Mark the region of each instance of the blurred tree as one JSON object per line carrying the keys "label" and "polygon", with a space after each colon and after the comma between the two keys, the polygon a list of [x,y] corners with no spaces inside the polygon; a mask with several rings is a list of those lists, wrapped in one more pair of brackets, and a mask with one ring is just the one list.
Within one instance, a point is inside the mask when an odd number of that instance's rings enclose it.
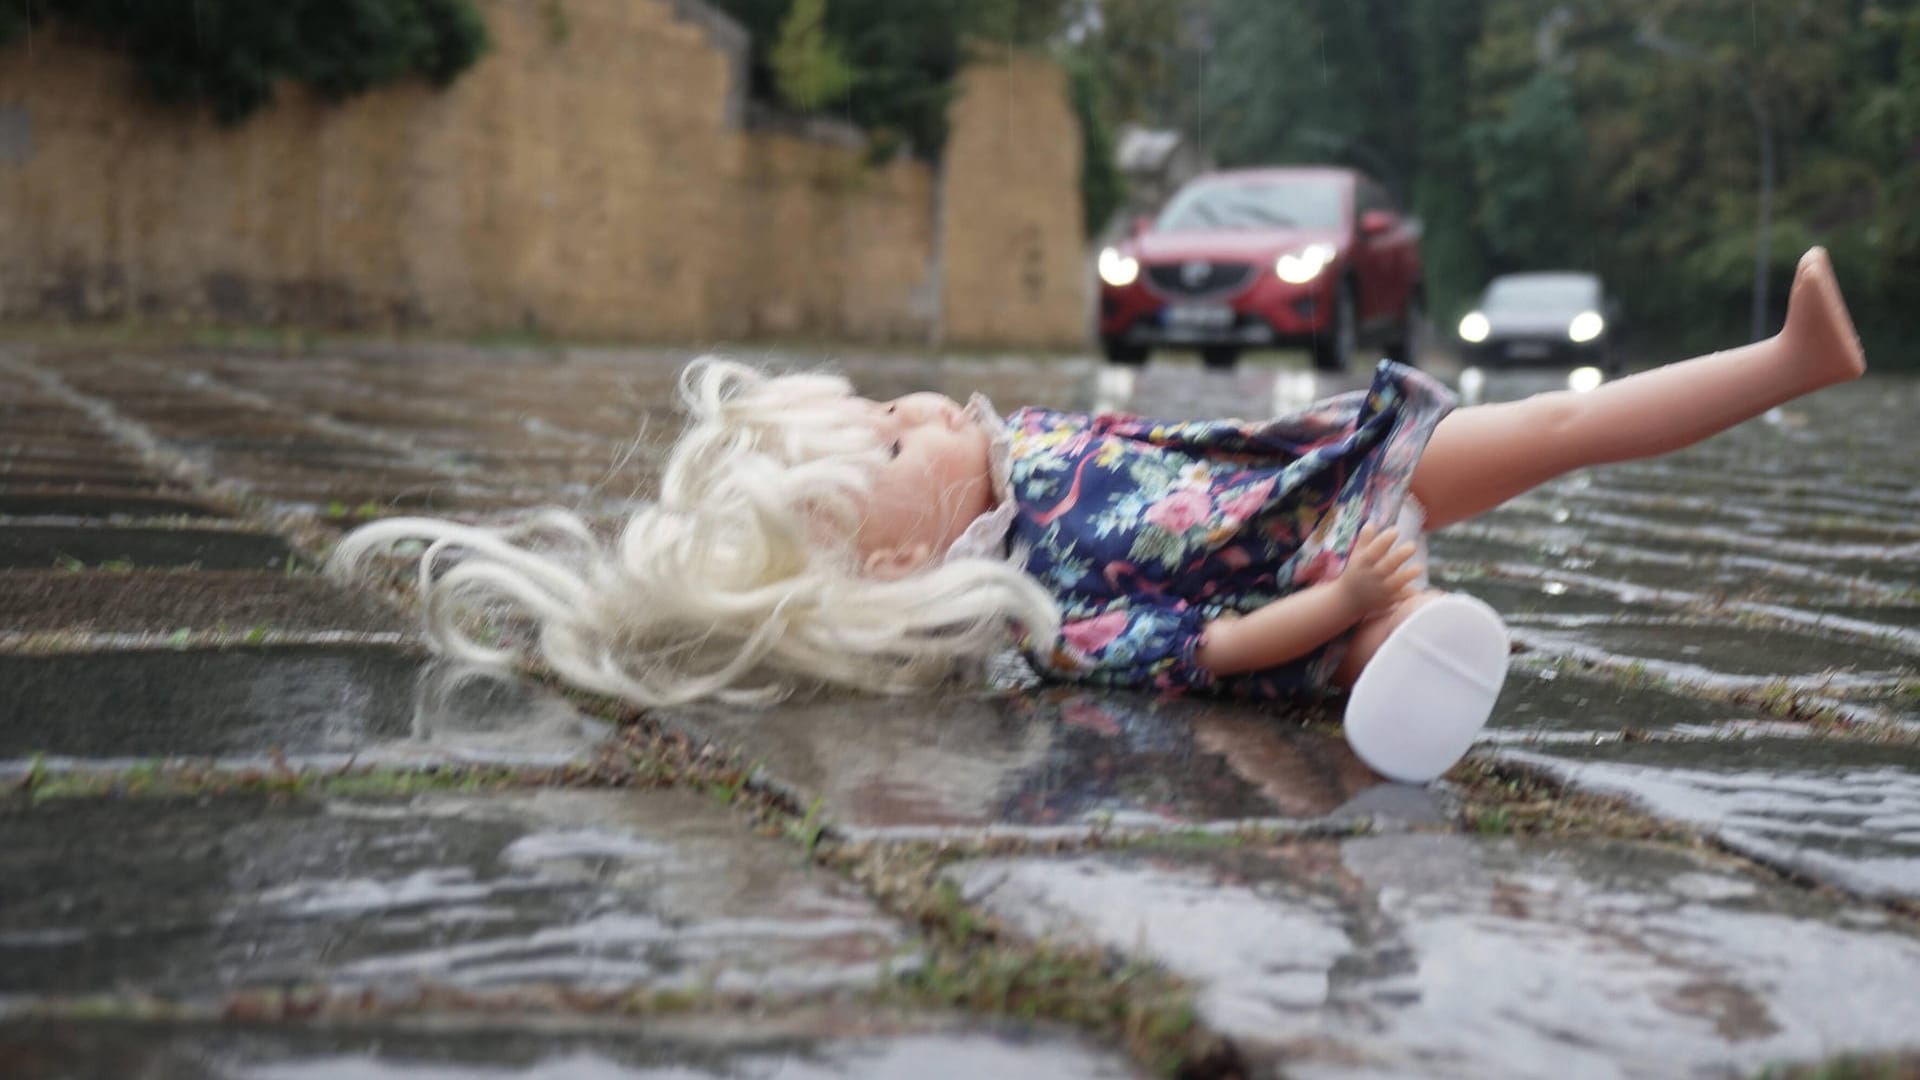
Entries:
{"label": "blurred tree", "polygon": [[827,0],[794,0],[769,54],[769,59],[781,97],[799,109],[811,111],[840,98],[854,82],[855,72],[842,57],[838,48],[825,32],[824,21]]}
{"label": "blurred tree", "polygon": [[1115,158],[1115,147],[1102,99],[1105,86],[1099,77],[1094,61],[1087,53],[1075,51],[1062,58],[1068,77],[1072,101],[1082,134],[1082,167],[1081,186],[1085,237],[1092,238],[1098,236],[1125,199],[1125,183]]}
{"label": "blurred tree", "polygon": [[[945,116],[956,78],[974,43],[1036,47],[1050,43],[1086,0],[916,0],[911,5],[892,0],[833,0],[822,11],[820,49],[830,49],[844,63],[852,78],[843,92],[816,105],[866,129],[874,138],[878,153],[902,142],[924,157],[936,157],[946,137]],[[752,91],[761,98],[775,97],[806,108],[780,91],[773,54],[789,15],[802,0],[715,0],[716,4],[741,23],[752,38]]]}
{"label": "blurred tree", "polygon": [[1481,32],[1483,0],[1454,0],[1450,3],[1419,3],[1410,11],[1416,85],[1415,126],[1418,133],[1411,205],[1424,224],[1423,249],[1428,309],[1443,326],[1452,326],[1471,303],[1480,282],[1486,278],[1486,257],[1482,233],[1474,225],[1479,189],[1469,142],[1461,137],[1468,127],[1472,103],[1462,64]]}
{"label": "blurred tree", "polygon": [[1198,50],[1191,39],[1196,19],[1192,0],[1092,0],[1076,20],[1081,32],[1075,45],[1102,86],[1105,115],[1110,123],[1136,123],[1151,127],[1190,129],[1197,110],[1192,107],[1196,92],[1189,74],[1196,64],[1182,57]]}
{"label": "blurred tree", "polygon": [[470,0],[284,0],[272,4],[233,0],[17,0],[11,19],[0,19],[0,44],[38,20],[56,19],[129,54],[147,88],[162,101],[186,105],[206,104],[223,123],[235,123],[271,100],[275,81],[288,78],[303,82],[328,98],[341,99],[414,73],[445,85],[479,58],[487,44],[484,22]]}

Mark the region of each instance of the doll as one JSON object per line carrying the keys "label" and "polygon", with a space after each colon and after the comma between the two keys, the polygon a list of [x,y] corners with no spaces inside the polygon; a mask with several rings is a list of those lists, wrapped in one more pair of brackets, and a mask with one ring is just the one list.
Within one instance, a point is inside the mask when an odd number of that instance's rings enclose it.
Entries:
{"label": "doll", "polygon": [[[1267,699],[1346,688],[1345,732],[1362,760],[1391,778],[1424,783],[1458,760],[1490,713],[1507,670],[1505,627],[1482,602],[1425,588],[1418,535],[1479,514],[1570,470],[1676,451],[1813,390],[1860,376],[1865,360],[1824,250],[1801,258],[1783,331],[1761,342],[1632,375],[1596,389],[1458,409],[1438,382],[1410,368],[1383,362],[1371,387],[1278,419],[1160,424],[1135,417],[1020,409],[1002,421],[978,395],[967,406],[928,392],[883,402],[856,397],[844,379],[818,374],[771,376],[726,360],[695,361],[681,378],[690,425],[667,457],[656,500],[636,508],[610,546],[573,515],[551,510],[504,530],[416,518],[373,522],[344,538],[332,563],[342,573],[398,540],[427,541],[418,571],[429,633],[445,653],[497,664],[534,654],[566,682],[651,706],[705,699],[764,703],[807,683],[894,693],[924,688],[1017,643],[1042,675],[1103,685]],[[519,611],[532,641],[482,644],[470,627],[500,605]]]}

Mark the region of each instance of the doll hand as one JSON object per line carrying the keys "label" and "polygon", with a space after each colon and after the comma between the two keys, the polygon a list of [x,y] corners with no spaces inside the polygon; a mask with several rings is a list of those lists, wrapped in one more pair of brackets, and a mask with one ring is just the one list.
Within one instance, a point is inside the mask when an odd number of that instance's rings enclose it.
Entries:
{"label": "doll hand", "polygon": [[1409,597],[1422,568],[1414,559],[1417,549],[1412,543],[1401,541],[1395,528],[1376,529],[1372,524],[1362,525],[1344,569],[1333,584],[1353,609],[1365,617],[1390,607]]}

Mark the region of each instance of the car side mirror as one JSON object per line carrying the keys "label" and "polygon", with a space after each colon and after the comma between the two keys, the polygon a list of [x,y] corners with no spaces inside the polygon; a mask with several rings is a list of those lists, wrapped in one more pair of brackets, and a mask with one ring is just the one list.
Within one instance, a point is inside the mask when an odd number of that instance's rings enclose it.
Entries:
{"label": "car side mirror", "polygon": [[1144,234],[1151,228],[1152,220],[1150,216],[1142,215],[1134,218],[1129,234],[1130,237],[1137,237]]}
{"label": "car side mirror", "polygon": [[1377,236],[1392,229],[1396,223],[1396,216],[1389,211],[1376,209],[1363,212],[1360,221],[1361,234],[1370,237]]}

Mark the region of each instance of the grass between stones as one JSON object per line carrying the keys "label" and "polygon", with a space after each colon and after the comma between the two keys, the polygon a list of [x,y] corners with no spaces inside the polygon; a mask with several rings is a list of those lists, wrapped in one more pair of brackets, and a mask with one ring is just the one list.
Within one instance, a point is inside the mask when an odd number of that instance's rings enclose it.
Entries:
{"label": "grass between stones", "polygon": [[1516,763],[1476,755],[1468,758],[1447,774],[1447,780],[1457,786],[1461,803],[1457,819],[1463,828],[1479,834],[1622,839],[1666,843],[1698,849],[1708,846],[1695,831],[1645,813],[1623,799],[1577,791],[1542,772]]}
{"label": "grass between stones", "polygon": [[1811,1064],[1769,1066],[1757,1074],[1755,1080],[1920,1080],[1920,1052],[1904,1052],[1887,1055],[1846,1055],[1823,1062]]}
{"label": "grass between stones", "polygon": [[926,960],[896,986],[877,991],[876,1001],[958,1009],[1018,1020],[1060,1022],[1121,1043],[1136,1060],[1164,1076],[1223,1077],[1246,1074],[1238,1054],[1228,1042],[1202,1028],[1194,1012],[1192,986],[1152,965],[1111,955],[1102,949],[1026,939],[968,904],[941,870],[966,857],[1045,852],[1017,837],[975,844],[830,844],[819,848],[818,861],[848,874],[890,911],[918,929],[928,943]]}
{"label": "grass between stones", "polygon": [[[1614,663],[1559,656],[1548,665],[1553,669],[1572,670],[1601,678],[1624,689],[1650,691],[1738,706],[1774,718],[1804,725],[1814,734],[1858,741],[1920,745],[1920,726],[1851,718],[1839,706],[1816,691],[1794,685],[1786,679],[1774,679],[1754,687],[1721,688],[1668,678],[1650,671],[1643,661]],[[1880,695],[1891,699],[1920,698],[1920,684],[1902,678],[1892,690]]]}

